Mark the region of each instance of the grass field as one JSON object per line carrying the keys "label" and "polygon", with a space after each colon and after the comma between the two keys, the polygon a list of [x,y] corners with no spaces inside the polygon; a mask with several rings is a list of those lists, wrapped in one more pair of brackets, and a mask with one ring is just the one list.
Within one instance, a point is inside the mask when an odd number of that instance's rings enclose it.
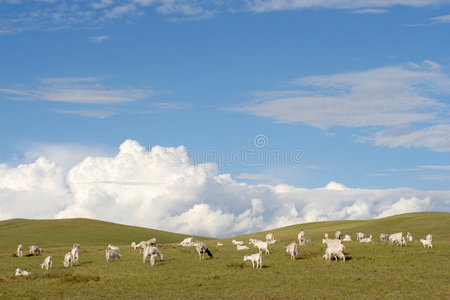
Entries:
{"label": "grass field", "polygon": [[[413,213],[381,219],[362,221],[341,221],[308,223],[272,230],[278,242],[269,247],[271,254],[263,256],[263,268],[259,270],[252,269],[250,262],[243,263],[243,256],[256,253],[256,248],[238,252],[230,239],[211,239],[195,237],[195,241],[204,240],[213,253],[215,258],[199,261],[195,248],[183,248],[175,246],[186,236],[166,232],[85,219],[51,220],[38,221],[18,219],[0,222],[0,298],[62,299],[158,298],[171,299],[187,298],[214,299],[220,298],[255,299],[366,298],[450,299],[450,213]],[[346,243],[346,263],[322,260],[325,248],[320,241],[325,232],[332,234],[337,230],[348,233],[355,239],[355,232],[360,231],[374,236],[376,241],[370,244]],[[132,241],[138,242],[152,237],[157,237],[159,250],[164,253],[166,260],[151,267],[149,263],[143,264],[141,255],[129,247]],[[415,241],[404,247],[391,246],[377,241],[380,233],[392,233],[397,231],[412,232]],[[291,261],[284,249],[285,245],[295,240],[300,229],[305,230],[309,243],[299,248],[300,253],[296,261]],[[65,252],[69,251],[73,243],[81,243],[81,255],[80,264],[68,269],[63,268],[62,260]],[[23,242],[25,252],[31,244],[38,245],[46,250],[43,256],[13,257],[17,242]],[[119,246],[123,259],[106,263],[104,251],[109,243]],[[53,256],[54,268],[49,271],[40,270],[39,265],[47,255]],[[429,233],[433,233],[433,249],[425,249],[418,240]],[[14,277],[14,270],[18,267],[33,273],[30,277]],[[247,241],[249,237],[264,239],[265,232],[235,238]],[[223,242],[225,246],[216,248],[217,241]]]}

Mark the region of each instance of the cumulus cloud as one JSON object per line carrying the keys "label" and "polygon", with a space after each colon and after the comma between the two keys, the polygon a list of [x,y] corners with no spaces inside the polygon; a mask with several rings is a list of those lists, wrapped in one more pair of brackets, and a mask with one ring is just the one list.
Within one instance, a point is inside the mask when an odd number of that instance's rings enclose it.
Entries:
{"label": "cumulus cloud", "polygon": [[0,218],[24,217],[33,218],[59,218],[86,217],[191,234],[222,237],[254,232],[304,222],[345,219],[365,219],[398,213],[429,210],[449,211],[450,191],[421,191],[405,188],[382,190],[374,190],[351,188],[332,181],[323,188],[307,189],[288,185],[248,184],[237,181],[228,174],[219,174],[215,164],[192,164],[184,147],[166,147],[156,146],[148,150],[135,141],[127,140],[121,145],[117,155],[89,156],[67,170],[41,156],[31,163],[13,167],[0,164]]}

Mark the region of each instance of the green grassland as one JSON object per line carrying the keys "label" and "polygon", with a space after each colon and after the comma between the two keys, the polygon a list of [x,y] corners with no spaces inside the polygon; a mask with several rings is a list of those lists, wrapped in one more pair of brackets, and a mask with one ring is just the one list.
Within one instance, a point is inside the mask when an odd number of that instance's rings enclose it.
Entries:
{"label": "green grassland", "polygon": [[[195,237],[195,241],[205,241],[213,253],[215,258],[200,261],[194,247],[181,248],[176,245],[186,236],[167,232],[86,219],[46,220],[31,220],[17,219],[0,222],[0,298],[63,299],[148,299],[152,298],[165,299],[219,299],[296,299],[351,298],[450,299],[450,213],[412,213],[381,219],[362,221],[340,221],[307,223],[271,230],[278,242],[268,247],[272,254],[263,255],[263,268],[259,270],[252,269],[250,262],[243,263],[243,256],[256,253],[257,249],[252,247],[248,250],[237,251],[230,239],[214,239]],[[324,232],[332,234],[337,230],[350,234],[354,240],[356,231],[374,235],[375,242],[368,244],[360,244],[354,241],[345,243],[347,262],[323,261],[325,246],[320,242]],[[143,264],[141,255],[130,247],[132,241],[138,242],[152,237],[157,237],[159,250],[165,255],[165,260],[151,267],[149,263]],[[391,246],[378,240],[379,233],[393,233],[398,231],[411,232],[416,240],[405,247]],[[299,248],[300,254],[293,262],[285,251],[285,245],[296,240],[300,229],[305,230],[309,243]],[[81,256],[79,265],[66,269],[62,264],[64,253],[70,250],[72,243],[81,243]],[[30,245],[38,245],[47,251],[42,256],[13,257],[17,242],[23,242],[25,253]],[[104,250],[109,243],[119,246],[122,259],[106,263]],[[433,249],[425,249],[418,240],[429,233],[433,233]],[[39,265],[47,255],[53,256],[54,270],[41,270]],[[14,277],[14,270],[19,267],[33,273],[28,277]],[[266,231],[235,238],[247,241],[250,237],[264,239]],[[223,242],[225,246],[216,248],[217,241]]]}

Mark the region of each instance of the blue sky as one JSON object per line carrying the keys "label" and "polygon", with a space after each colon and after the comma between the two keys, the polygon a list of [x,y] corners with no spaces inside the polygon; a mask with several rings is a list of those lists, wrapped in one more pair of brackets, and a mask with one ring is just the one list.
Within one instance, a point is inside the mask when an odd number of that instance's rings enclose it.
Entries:
{"label": "blue sky", "polygon": [[[0,140],[0,163],[10,172],[21,165],[30,166],[41,156],[63,168],[64,178],[74,166],[88,157],[115,157],[119,152],[119,146],[127,140],[135,140],[149,152],[153,146],[174,147],[183,146],[194,165],[210,162],[215,163],[217,174],[229,174],[237,183],[278,185],[285,184],[299,188],[316,189],[333,182],[355,189],[382,190],[406,188],[422,191],[448,191],[450,179],[450,124],[449,120],[450,70],[450,2],[435,0],[399,1],[305,1],[301,0],[221,1],[169,0],[103,1],[38,1],[0,0]],[[440,208],[448,211],[447,203]]]}

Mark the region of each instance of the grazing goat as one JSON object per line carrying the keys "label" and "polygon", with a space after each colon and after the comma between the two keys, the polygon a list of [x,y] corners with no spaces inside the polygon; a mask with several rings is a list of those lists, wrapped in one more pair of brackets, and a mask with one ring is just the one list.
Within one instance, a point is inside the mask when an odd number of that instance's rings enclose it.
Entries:
{"label": "grazing goat", "polygon": [[258,253],[248,256],[244,256],[244,262],[250,260],[252,263],[252,267],[255,268],[255,261],[256,263],[256,267],[257,269],[259,265],[260,270],[262,267],[262,253]]}
{"label": "grazing goat", "polygon": [[322,239],[322,244],[326,244],[328,246],[331,244],[342,244],[342,241],[338,239]]}
{"label": "grazing goat", "polygon": [[268,242],[270,244],[275,244],[276,242],[275,238],[274,240],[274,235],[272,233],[268,233],[266,236],[266,242]]}
{"label": "grazing goat", "polygon": [[147,241],[141,241],[140,243],[136,245],[136,248],[139,248],[139,253],[141,254],[144,249],[148,246],[149,246]]}
{"label": "grazing goat", "polygon": [[159,256],[161,261],[165,260],[164,259],[164,256],[157,247],[151,246],[149,246],[145,248],[143,252],[143,262],[144,264],[146,260],[150,255],[150,259],[152,255],[156,255]]}
{"label": "grazing goat", "polygon": [[118,251],[120,248],[116,246],[114,246],[110,244],[106,247],[111,250]]}
{"label": "grazing goat", "polygon": [[223,246],[224,244],[220,242],[217,242],[217,247]]}
{"label": "grazing goat", "polygon": [[344,245],[343,244],[333,243],[329,243],[325,253],[323,257],[325,260],[329,260],[330,261],[332,256],[336,258],[335,259],[339,258],[340,259],[344,262],[345,260],[345,256],[343,252],[345,249]]}
{"label": "grazing goat", "polygon": [[266,254],[270,254],[269,249],[268,251],[268,246],[269,242],[264,242],[260,241],[256,243],[253,246],[258,248],[260,253],[263,251],[265,251]]}
{"label": "grazing goat", "polygon": [[22,244],[17,244],[17,255],[18,257],[22,257],[23,255],[23,248]]}
{"label": "grazing goat", "polygon": [[406,247],[406,241],[403,232],[397,232],[399,233],[390,234],[389,237],[389,242],[392,246],[395,243],[397,243],[397,246],[405,245]]}
{"label": "grazing goat", "polygon": [[257,239],[251,238],[249,240],[249,244],[255,245],[255,243],[262,241]]}
{"label": "grazing goat", "polygon": [[213,255],[206,245],[205,243],[201,242],[196,244],[196,249],[199,255],[199,260],[203,260],[204,258],[204,253],[207,253],[211,259],[213,256]]}
{"label": "grazing goat", "polygon": [[108,262],[110,259],[115,260],[116,258],[120,259],[121,257],[121,255],[115,251],[110,249],[106,249],[108,250],[105,250],[106,261]]}
{"label": "grazing goat", "polygon": [[361,232],[357,232],[356,235],[358,243],[360,240],[361,239],[365,237],[365,234]]}
{"label": "grazing goat", "polygon": [[250,248],[248,246],[242,245],[236,245],[238,251],[243,250],[247,250]]}
{"label": "grazing goat", "polygon": [[307,244],[307,240],[305,234],[305,233],[302,229],[298,235],[298,239],[299,243],[300,246],[305,245]]}
{"label": "grazing goat", "polygon": [[52,267],[53,261],[51,256],[47,256],[42,264],[40,264],[42,270],[43,268],[44,270],[44,266],[46,270],[52,269]]}
{"label": "grazing goat", "polygon": [[292,260],[295,260],[296,255],[298,255],[298,248],[297,243],[294,242],[287,246],[286,247],[286,251],[289,255],[290,254]]}
{"label": "grazing goat", "polygon": [[412,242],[413,241],[413,237],[408,231],[407,234],[407,240],[408,242]]}
{"label": "grazing goat", "polygon": [[353,240],[351,238],[350,235],[346,234],[342,240],[344,242],[349,242]]}
{"label": "grazing goat", "polygon": [[41,248],[37,246],[29,246],[29,253],[35,255],[39,255],[45,251]]}
{"label": "grazing goat", "polygon": [[380,236],[380,241],[387,241],[389,237],[389,235],[387,234],[381,233]]}
{"label": "grazing goat", "polygon": [[335,234],[335,239],[337,239],[341,240],[342,239],[342,235],[341,231],[336,231]]}
{"label": "grazing goat", "polygon": [[233,239],[232,242],[234,245],[242,245],[245,243],[242,241],[237,241]]}
{"label": "grazing goat", "polygon": [[80,253],[79,246],[80,248],[79,244],[75,244],[72,249],[71,252],[73,260],[73,263],[78,264],[78,262],[80,258]]}
{"label": "grazing goat", "polygon": [[368,243],[372,242],[372,236],[371,234],[369,238],[363,238],[358,241],[361,243]]}
{"label": "grazing goat", "polygon": [[65,254],[63,264],[65,268],[72,267],[73,265],[73,259],[72,252],[70,251]]}
{"label": "grazing goat", "polygon": [[420,241],[423,245],[424,249],[425,247],[432,248],[432,241],[427,239],[420,239]]}
{"label": "grazing goat", "polygon": [[194,244],[192,240],[193,240],[193,237],[188,237],[190,238],[186,238],[178,245],[185,247],[195,246],[194,245]]}
{"label": "grazing goat", "polygon": [[15,276],[28,276],[32,273],[24,270],[19,269],[21,268],[17,268],[15,272]]}
{"label": "grazing goat", "polygon": [[152,267],[153,267],[155,263],[156,263],[158,258],[158,254],[152,254],[150,257],[150,263]]}

